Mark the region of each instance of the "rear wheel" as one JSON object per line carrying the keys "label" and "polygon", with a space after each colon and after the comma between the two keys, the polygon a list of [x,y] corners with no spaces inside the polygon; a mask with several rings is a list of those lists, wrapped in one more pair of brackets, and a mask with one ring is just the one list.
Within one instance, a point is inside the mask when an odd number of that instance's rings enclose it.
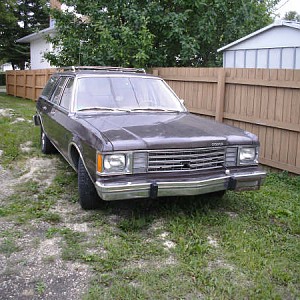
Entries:
{"label": "rear wheel", "polygon": [[81,159],[82,158],[79,158],[78,165],[78,182],[79,198],[79,202],[82,208],[87,210],[90,209],[94,209],[100,206],[100,205],[103,200],[100,199],[98,195],[95,187],[94,184],[90,178]]}
{"label": "rear wheel", "polygon": [[57,151],[56,149],[51,142],[41,127],[41,149],[42,153],[47,154],[55,153]]}

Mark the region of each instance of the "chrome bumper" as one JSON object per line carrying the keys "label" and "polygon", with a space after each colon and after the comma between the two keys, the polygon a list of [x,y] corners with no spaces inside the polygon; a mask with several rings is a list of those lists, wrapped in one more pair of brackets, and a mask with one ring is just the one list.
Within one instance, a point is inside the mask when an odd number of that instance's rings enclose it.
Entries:
{"label": "chrome bumper", "polygon": [[221,175],[205,178],[200,178],[196,180],[168,181],[163,181],[135,182],[117,183],[119,182],[109,183],[105,183],[100,181],[96,181],[96,188],[99,195],[102,199],[108,201],[128,199],[139,198],[154,198],[166,196],[178,196],[197,195],[226,190],[234,190],[238,191],[245,190],[252,190],[259,189],[266,175],[266,172],[260,171],[255,171],[251,172],[241,172]]}

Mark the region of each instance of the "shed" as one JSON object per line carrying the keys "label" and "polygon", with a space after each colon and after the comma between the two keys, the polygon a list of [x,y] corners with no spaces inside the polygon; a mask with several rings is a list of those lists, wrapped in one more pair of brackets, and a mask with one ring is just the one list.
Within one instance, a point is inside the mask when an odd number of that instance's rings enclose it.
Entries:
{"label": "shed", "polygon": [[55,34],[55,28],[56,27],[52,26],[50,27],[35,33],[29,35],[24,37],[17,40],[17,42],[22,43],[30,43],[30,51],[31,65],[31,69],[42,69],[49,68],[51,67],[49,62],[44,58],[44,53],[47,52],[52,51],[52,44],[47,41],[47,36],[50,35],[50,36]]}
{"label": "shed", "polygon": [[248,35],[225,46],[217,50],[219,52],[223,52],[223,68],[256,68],[279,69],[300,69],[300,22],[280,20]]}

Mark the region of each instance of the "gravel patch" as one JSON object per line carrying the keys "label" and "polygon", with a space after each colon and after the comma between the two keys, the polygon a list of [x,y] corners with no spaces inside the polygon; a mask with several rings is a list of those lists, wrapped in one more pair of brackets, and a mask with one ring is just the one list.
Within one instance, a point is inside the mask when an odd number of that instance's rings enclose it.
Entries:
{"label": "gravel patch", "polygon": [[[0,299],[69,299],[81,299],[87,291],[92,274],[89,265],[76,261],[67,261],[62,258],[62,250],[65,244],[64,237],[58,233],[49,237],[48,232],[53,228],[63,229],[68,228],[75,232],[84,233],[89,239],[89,223],[81,221],[89,213],[80,209],[79,205],[71,203],[66,200],[58,199],[56,204],[49,212],[60,214],[61,219],[58,224],[52,224],[39,219],[35,219],[22,224],[7,217],[1,217],[0,236]],[[56,168],[59,163],[58,158],[45,158],[33,157],[24,162],[20,162],[12,169],[4,169],[0,164],[0,183],[1,187],[0,202],[0,208],[8,204],[7,198],[17,192],[19,185],[31,181],[38,183],[41,192],[51,185],[56,175]],[[23,150],[32,146],[30,141],[19,146]]]}
{"label": "gravel patch", "polygon": [[9,117],[9,118],[13,116],[14,110],[12,109],[0,109],[0,117]]}
{"label": "gravel patch", "polygon": [[11,124],[15,124],[21,122],[25,122],[25,119],[23,118],[17,117],[19,118],[17,118],[12,122],[11,123]]}
{"label": "gravel patch", "polygon": [[32,147],[32,141],[28,141],[20,145],[20,148],[21,152],[26,153],[27,153],[31,152],[33,148]]}

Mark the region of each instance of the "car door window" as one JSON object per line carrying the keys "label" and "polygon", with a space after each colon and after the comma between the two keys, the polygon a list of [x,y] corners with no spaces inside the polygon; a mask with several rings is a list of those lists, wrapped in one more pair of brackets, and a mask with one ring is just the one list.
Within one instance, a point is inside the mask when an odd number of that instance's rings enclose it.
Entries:
{"label": "car door window", "polygon": [[44,98],[49,99],[56,85],[59,78],[58,76],[52,76],[49,80],[45,87],[44,88],[41,94]]}
{"label": "car door window", "polygon": [[60,103],[61,95],[62,91],[66,81],[69,78],[67,77],[61,77],[59,81],[55,91],[53,95],[52,96],[50,101],[54,103],[54,104],[58,104]]}
{"label": "car door window", "polygon": [[68,110],[69,110],[70,104],[72,97],[72,92],[73,88],[74,78],[70,78],[67,83],[65,88],[62,94],[60,105],[62,107]]}

